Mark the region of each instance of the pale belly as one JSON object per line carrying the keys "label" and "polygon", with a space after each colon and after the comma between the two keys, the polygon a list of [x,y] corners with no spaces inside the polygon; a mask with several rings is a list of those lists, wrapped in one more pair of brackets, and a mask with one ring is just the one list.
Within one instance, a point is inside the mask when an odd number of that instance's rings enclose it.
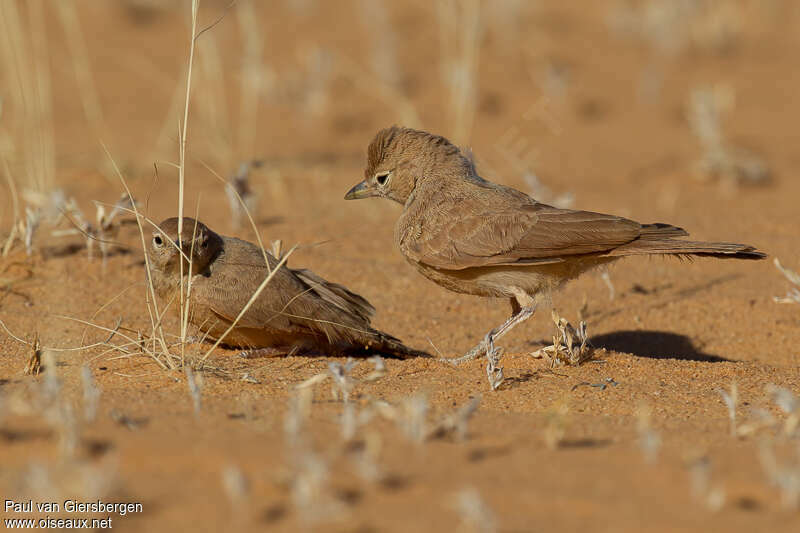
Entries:
{"label": "pale belly", "polygon": [[595,267],[612,262],[618,258],[588,256],[580,259],[576,258],[560,263],[523,266],[502,266],[474,267],[461,270],[449,270],[437,269],[424,264],[411,262],[422,275],[445,288],[455,292],[487,297],[514,297],[519,290],[531,296],[551,293],[568,281]]}

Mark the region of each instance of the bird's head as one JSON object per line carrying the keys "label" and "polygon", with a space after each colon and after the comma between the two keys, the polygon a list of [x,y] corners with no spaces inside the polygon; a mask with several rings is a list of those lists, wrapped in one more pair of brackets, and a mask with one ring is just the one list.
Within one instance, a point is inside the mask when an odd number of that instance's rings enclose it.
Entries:
{"label": "bird's head", "polygon": [[384,197],[405,205],[419,183],[425,180],[433,180],[450,175],[467,175],[471,172],[472,164],[459,149],[445,138],[414,129],[393,126],[379,131],[368,147],[366,168],[364,174],[365,179],[350,189],[345,196],[347,200],[371,197]]}
{"label": "bird's head", "polygon": [[181,232],[178,231],[178,217],[173,217],[165,220],[154,230],[148,254],[154,268],[168,275],[180,276],[180,259],[184,264],[183,270],[184,274],[189,274],[189,266],[191,261],[191,273],[195,274],[204,270],[217,255],[223,246],[222,238],[211,230],[204,224],[192,218],[184,217]]}

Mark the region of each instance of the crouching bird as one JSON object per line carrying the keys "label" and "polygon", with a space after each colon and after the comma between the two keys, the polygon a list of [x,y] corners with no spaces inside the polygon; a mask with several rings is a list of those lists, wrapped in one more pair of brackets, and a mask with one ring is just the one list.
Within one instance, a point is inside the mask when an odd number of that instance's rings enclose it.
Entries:
{"label": "crouching bird", "polygon": [[247,349],[246,356],[270,356],[308,353],[361,355],[378,354],[401,358],[429,355],[406,347],[399,339],[371,327],[370,322],[375,310],[367,300],[342,286],[325,280],[310,270],[289,268],[284,264],[278,268],[279,260],[256,245],[236,238],[218,235],[203,223],[184,216],[180,237],[178,233],[178,218],[165,219],[154,232],[148,253],[151,264],[150,277],[157,296],[177,310],[182,272],[185,286],[191,280],[189,295],[189,321],[211,340],[219,340],[233,323],[268,275],[277,268],[276,272],[253,303],[222,341],[224,345]]}
{"label": "crouching bird", "polygon": [[629,256],[652,255],[701,256],[725,259],[764,259],[765,254],[746,244],[680,240],[689,234],[682,229],[668,224],[642,224],[619,216],[557,208],[543,204],[516,189],[487,181],[478,175],[471,158],[443,137],[416,130],[394,126],[380,131],[369,145],[364,180],[348,191],[344,199],[383,197],[402,204],[403,210],[395,226],[395,240],[404,256],[423,276],[452,291],[480,296],[510,298],[512,315],[505,323],[490,331],[480,343],[463,357],[450,361],[461,362],[486,354],[490,382],[494,383],[493,374],[502,371],[497,365],[500,355],[494,341],[533,314],[537,303],[566,282],[593,268]]}

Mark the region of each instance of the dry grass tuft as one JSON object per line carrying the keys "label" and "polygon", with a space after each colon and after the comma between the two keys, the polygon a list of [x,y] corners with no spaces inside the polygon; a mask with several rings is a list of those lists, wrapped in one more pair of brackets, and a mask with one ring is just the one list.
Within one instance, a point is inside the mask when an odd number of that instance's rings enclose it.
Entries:
{"label": "dry grass tuft", "polygon": [[460,526],[459,530],[477,533],[492,533],[497,531],[497,521],[496,516],[481,497],[477,489],[471,488],[466,488],[461,490],[455,495],[454,502],[454,506],[460,520]]}
{"label": "dry grass tuft", "polygon": [[759,458],[766,475],[770,484],[778,488],[780,492],[782,505],[787,509],[796,510],[800,509],[800,445],[794,442],[794,456],[782,461],[776,453],[774,444],[769,439],[763,439],[759,445]]}
{"label": "dry grass tuft", "polygon": [[295,455],[293,477],[291,481],[291,491],[292,501],[300,517],[302,522],[310,524],[333,520],[341,516],[344,511],[344,505],[332,496],[330,486],[330,473],[328,465],[322,457],[308,450]]}
{"label": "dry grass tuft", "polygon": [[743,185],[761,185],[767,183],[770,177],[770,171],[763,159],[745,148],[734,146],[724,137],[722,117],[733,108],[735,100],[732,89],[726,86],[696,88],[691,92],[688,107],[687,118],[692,131],[702,146],[704,154],[695,169],[698,177],[703,180],[721,180],[723,184],[732,187]]}
{"label": "dry grass tuft", "polygon": [[297,387],[290,399],[284,421],[284,429],[289,460],[287,476],[293,503],[302,522],[312,524],[335,519],[341,516],[345,507],[331,495],[329,467],[326,460],[314,451],[310,438],[306,434],[313,396],[313,389],[310,384],[303,387]]}
{"label": "dry grass tuft", "polygon": [[250,482],[240,468],[234,465],[228,465],[222,472],[222,483],[224,491],[230,502],[238,514],[242,513],[246,507],[250,497]]}
{"label": "dry grass tuft", "polygon": [[611,29],[620,36],[642,40],[659,53],[667,56],[677,54],[691,47],[697,49],[721,54],[731,51],[741,39],[744,16],[740,3],[736,2],[717,2],[713,0],[637,0],[618,3],[608,16],[608,23]]}
{"label": "dry grass tuft", "polygon": [[576,330],[565,318],[559,316],[554,309],[551,315],[556,327],[556,334],[553,339],[553,344],[540,349],[530,355],[536,358],[545,358],[551,361],[551,367],[558,365],[570,365],[575,366],[585,363],[593,358],[595,350],[588,341],[586,322],[582,320]]}
{"label": "dry grass tuft", "polygon": [[445,415],[428,433],[429,438],[444,438],[452,435],[457,441],[462,442],[466,440],[469,435],[468,426],[469,421],[477,411],[481,401],[481,397],[477,396],[472,398],[462,406],[458,408],[453,412]]}
{"label": "dry grass tuft", "polygon": [[335,401],[339,401],[340,396],[345,403],[349,402],[350,393],[355,382],[349,375],[356,363],[354,359],[348,358],[344,365],[337,362],[332,362],[328,363],[328,367],[329,373],[333,380],[334,386],[332,389],[332,395]]}
{"label": "dry grass tuft", "polygon": [[646,461],[651,464],[656,462],[662,443],[661,438],[657,431],[652,427],[652,407],[645,403],[640,403],[637,407],[635,412],[636,422],[636,427],[638,438],[638,445]]}
{"label": "dry grass tuft", "polygon": [[800,274],[786,267],[782,266],[779,260],[775,257],[774,264],[792,284],[797,286],[790,289],[784,298],[778,297],[773,297],[774,301],[778,303],[800,303]]}
{"label": "dry grass tuft", "polygon": [[726,494],[724,488],[719,485],[712,484],[712,469],[711,460],[706,456],[702,456],[690,461],[688,466],[690,478],[691,493],[694,500],[714,512],[721,510],[726,501]]}

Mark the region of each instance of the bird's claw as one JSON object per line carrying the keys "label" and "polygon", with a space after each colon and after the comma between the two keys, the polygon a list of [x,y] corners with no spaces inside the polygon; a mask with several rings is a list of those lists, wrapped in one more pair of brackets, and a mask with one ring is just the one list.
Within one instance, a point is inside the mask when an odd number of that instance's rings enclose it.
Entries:
{"label": "bird's claw", "polygon": [[501,385],[504,380],[503,368],[498,366],[504,350],[500,347],[495,347],[491,336],[487,336],[486,340],[488,345],[486,349],[487,366],[486,367],[487,377],[492,390],[496,390]]}

